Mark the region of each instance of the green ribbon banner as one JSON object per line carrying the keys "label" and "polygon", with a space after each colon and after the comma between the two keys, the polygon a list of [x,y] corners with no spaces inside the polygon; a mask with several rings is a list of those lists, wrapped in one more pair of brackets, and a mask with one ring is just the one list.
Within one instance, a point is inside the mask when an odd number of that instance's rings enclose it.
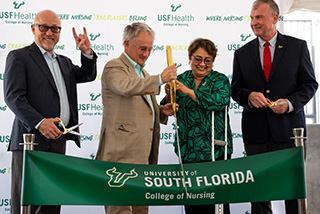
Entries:
{"label": "green ribbon banner", "polygon": [[135,206],[150,205],[179,205],[212,204],[247,202],[298,199],[306,198],[303,153],[302,147],[289,149],[241,158],[223,161],[189,164],[184,164],[184,170],[185,182],[183,182],[183,175],[179,164],[169,165],[139,165],[108,162],[78,158],[69,156],[37,151],[25,151],[22,190],[22,205],[103,205],[126,206],[131,205]]}

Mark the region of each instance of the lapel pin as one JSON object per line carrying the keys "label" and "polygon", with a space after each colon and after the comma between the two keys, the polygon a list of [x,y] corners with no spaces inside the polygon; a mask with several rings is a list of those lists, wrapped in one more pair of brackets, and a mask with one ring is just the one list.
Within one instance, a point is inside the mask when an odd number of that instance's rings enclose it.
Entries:
{"label": "lapel pin", "polygon": [[280,50],[281,49],[284,47],[281,45],[278,46]]}

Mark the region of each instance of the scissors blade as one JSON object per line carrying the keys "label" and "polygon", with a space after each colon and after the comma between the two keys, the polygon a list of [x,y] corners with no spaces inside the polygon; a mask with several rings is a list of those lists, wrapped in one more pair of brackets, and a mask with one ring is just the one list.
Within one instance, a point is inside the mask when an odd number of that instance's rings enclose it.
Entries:
{"label": "scissors blade", "polygon": [[288,103],[286,102],[282,102],[278,103],[275,103],[275,105],[284,105]]}
{"label": "scissors blade", "polygon": [[81,134],[77,132],[73,131],[70,131],[69,134],[71,134],[81,136]]}
{"label": "scissors blade", "polygon": [[78,124],[66,129],[66,132],[69,133],[83,124],[84,123],[80,123]]}

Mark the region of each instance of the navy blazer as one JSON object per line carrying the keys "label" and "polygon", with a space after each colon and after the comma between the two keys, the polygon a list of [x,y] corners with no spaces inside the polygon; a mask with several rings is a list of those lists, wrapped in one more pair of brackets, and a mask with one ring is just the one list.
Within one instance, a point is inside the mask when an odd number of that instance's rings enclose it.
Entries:
{"label": "navy blazer", "polygon": [[[21,150],[24,148],[18,144],[23,142],[23,133],[35,133],[35,142],[40,145],[35,146],[35,150],[45,150],[49,148],[53,140],[47,138],[34,128],[43,118],[54,118],[60,116],[60,104],[58,92],[52,75],[46,62],[40,50],[37,45],[34,43],[29,46],[16,50],[11,51],[7,57],[5,70],[4,87],[4,95],[6,103],[15,115],[8,150]],[[72,64],[70,59],[61,55],[57,55],[57,59],[65,82],[67,94],[69,100],[70,110],[70,120],[68,127],[72,126],[78,123],[77,93],[77,88],[76,84],[95,80],[97,71],[96,66],[96,56],[94,52],[92,61],[81,54],[81,67]],[[68,134],[66,139],[73,140],[80,148],[80,140],[78,136]]]}
{"label": "navy blazer", "polygon": [[[234,56],[232,84],[231,82],[232,92],[232,98],[239,104],[244,107],[242,115],[242,130],[244,143],[262,143],[266,142],[270,134],[276,141],[283,142],[291,142],[290,138],[293,136],[292,128],[306,128],[305,115],[303,108],[314,95],[318,87],[306,42],[293,37],[288,36],[278,33],[273,61],[268,82],[266,81],[260,60],[259,51],[259,43],[258,38],[251,41],[239,49],[235,51]],[[270,108],[255,108],[249,105],[249,94],[254,91],[264,93],[264,96],[272,101],[282,98],[288,99],[292,104],[295,111],[283,114],[274,114]]]}

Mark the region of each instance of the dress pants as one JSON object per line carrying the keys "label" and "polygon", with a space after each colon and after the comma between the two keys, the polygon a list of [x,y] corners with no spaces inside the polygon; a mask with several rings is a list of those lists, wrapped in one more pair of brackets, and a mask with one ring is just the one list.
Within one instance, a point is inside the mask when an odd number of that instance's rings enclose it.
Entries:
{"label": "dress pants", "polygon": [[[288,142],[287,143],[275,141],[271,136],[268,141],[265,143],[249,144],[245,144],[245,150],[248,156],[258,154],[275,151],[289,148],[293,148],[295,147],[294,143]],[[251,214],[272,214],[272,210],[271,203],[270,201],[267,201],[263,202],[252,202],[251,205]],[[298,201],[299,200],[286,200],[285,203],[286,214],[299,214]]]}
{"label": "dress pants", "polygon": [[[21,202],[21,190],[22,178],[23,156],[23,151],[12,151],[12,168],[11,191],[11,209],[10,213],[13,214],[20,214]],[[60,207],[62,206],[50,206],[32,205],[31,208],[31,214],[60,214]],[[48,152],[60,154],[65,154],[66,148],[66,138],[63,134],[62,136],[53,142],[50,148],[46,151],[44,152]],[[41,142],[37,142],[35,143],[39,143]]]}
{"label": "dress pants", "polygon": [[105,213],[108,214],[148,214],[148,206],[105,206]]}

